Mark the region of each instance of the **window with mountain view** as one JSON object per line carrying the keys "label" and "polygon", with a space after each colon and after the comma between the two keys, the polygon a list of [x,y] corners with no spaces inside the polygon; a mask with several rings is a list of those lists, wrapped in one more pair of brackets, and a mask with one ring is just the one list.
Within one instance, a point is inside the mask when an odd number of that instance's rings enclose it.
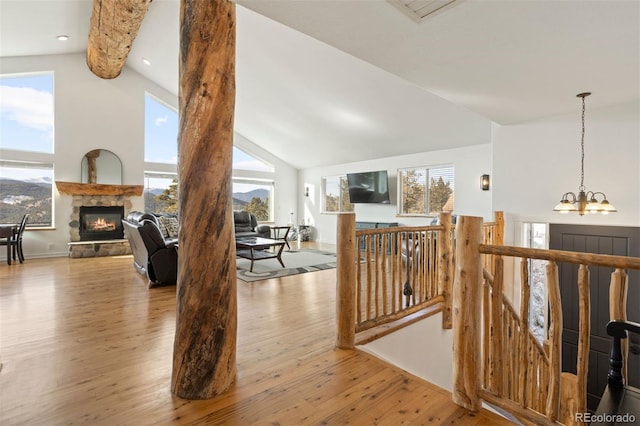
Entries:
{"label": "window with mountain view", "polygon": [[144,200],[146,212],[165,213],[178,213],[178,183],[177,174],[173,173],[163,173],[145,172],[144,177]]}
{"label": "window with mountain view", "polygon": [[272,221],[273,213],[273,193],[274,185],[273,181],[254,181],[249,179],[233,178],[232,185],[233,211],[247,211],[255,215],[258,221]]}
{"label": "window with mountain view", "polygon": [[27,227],[53,227],[53,185],[54,119],[54,73],[39,73],[20,75],[0,75],[0,133],[3,152],[0,161],[0,223],[19,223],[26,212],[30,215]]}
{"label": "window with mountain view", "polygon": [[233,210],[247,211],[255,215],[258,221],[273,221],[274,179],[274,168],[273,166],[234,146],[233,149],[233,169],[232,188]]}
{"label": "window with mountain view", "polygon": [[399,193],[398,202],[398,215],[413,216],[434,216],[442,212],[453,212],[454,204],[454,167],[449,165],[444,167],[425,167],[402,169],[398,170]]}

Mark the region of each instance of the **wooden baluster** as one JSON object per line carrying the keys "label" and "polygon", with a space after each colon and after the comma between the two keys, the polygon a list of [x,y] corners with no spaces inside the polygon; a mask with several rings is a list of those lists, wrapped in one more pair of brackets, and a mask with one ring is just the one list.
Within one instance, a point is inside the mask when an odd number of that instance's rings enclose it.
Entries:
{"label": "wooden baluster", "polygon": [[382,271],[381,269],[382,277],[382,298],[383,314],[387,314],[389,312],[388,301],[388,292],[387,265],[387,253],[390,246],[389,238],[390,234],[386,233],[382,237]]}
{"label": "wooden baluster", "polygon": [[356,274],[356,268],[359,268],[357,252],[355,241],[355,213],[342,213],[338,215],[338,246],[336,262],[337,266],[337,299],[336,308],[337,312],[336,317],[337,324],[336,347],[343,349],[350,349],[354,348],[355,336],[355,300],[356,298],[354,282]]}
{"label": "wooden baluster", "polygon": [[550,311],[550,316],[549,339],[550,343],[549,354],[549,375],[548,379],[549,389],[547,397],[546,410],[546,416],[553,422],[558,419],[559,411],[560,382],[561,368],[561,349],[562,329],[563,325],[557,263],[551,260],[547,265],[547,277]]}
{"label": "wooden baluster", "polygon": [[587,265],[581,264],[578,273],[578,286],[579,294],[578,298],[579,310],[579,333],[578,344],[577,367],[577,379],[575,401],[576,399],[576,413],[585,413],[587,410],[586,396],[587,392],[587,379],[589,358],[590,338],[590,273]]}
{"label": "wooden baluster", "polygon": [[520,263],[521,269],[521,286],[520,319],[520,352],[525,356],[520,358],[520,368],[518,378],[519,385],[518,386],[519,390],[517,400],[524,409],[529,405],[526,397],[525,387],[528,380],[528,372],[529,362],[528,357],[530,353],[529,348],[529,309],[530,295],[529,272],[529,259],[522,258]]}
{"label": "wooden baluster", "polygon": [[444,299],[442,317],[442,325],[443,329],[452,329],[452,295],[453,273],[453,258],[451,213],[440,213],[440,223],[444,229],[440,231],[436,241],[439,260],[438,271],[438,282],[439,286],[438,293],[443,295]]}
{"label": "wooden baluster", "polygon": [[491,380],[493,376],[493,357],[494,351],[492,347],[490,338],[491,322],[490,323],[491,315],[491,285],[488,280],[484,277],[483,286],[483,305],[482,309],[483,323],[483,347],[484,369],[484,388],[494,390]]}
{"label": "wooden baluster", "polygon": [[361,256],[361,252],[360,248],[364,243],[363,236],[358,236],[356,240],[354,248],[357,254],[356,261],[357,262],[356,273],[356,323],[359,324],[363,321],[362,316],[363,307],[362,282],[362,264],[360,261]]}
{"label": "wooden baluster", "polygon": [[[493,364],[491,369],[493,374],[491,380],[492,384],[492,388],[496,394],[503,396],[502,375],[503,377],[503,354],[504,356],[502,336],[503,335],[502,328],[503,323],[502,319],[503,307],[503,278],[502,269],[503,261],[501,256],[496,256],[495,268],[493,272],[495,273],[492,289],[491,308],[491,337],[493,348]],[[500,273],[497,272],[500,267]]]}
{"label": "wooden baluster", "polygon": [[[611,277],[609,291],[609,301],[610,321],[627,321],[627,313],[626,309],[627,303],[628,281],[628,275],[623,269],[617,268],[612,272]],[[628,347],[628,339],[623,339],[621,348],[623,364],[622,373],[625,383],[627,383],[627,369]]]}
{"label": "wooden baluster", "polygon": [[372,299],[373,295],[372,286],[371,256],[371,235],[366,235],[366,241],[365,246],[366,254],[365,252],[366,266],[366,292],[365,315],[365,319],[367,320],[371,319],[373,302]]}

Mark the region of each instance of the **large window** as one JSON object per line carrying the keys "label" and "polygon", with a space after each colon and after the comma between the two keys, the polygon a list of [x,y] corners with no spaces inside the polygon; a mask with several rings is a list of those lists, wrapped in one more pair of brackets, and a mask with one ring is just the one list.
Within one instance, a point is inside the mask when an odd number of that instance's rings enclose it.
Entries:
{"label": "large window", "polygon": [[0,161],[0,223],[19,223],[25,213],[29,214],[28,227],[53,227],[53,185],[54,119],[54,73],[41,73],[24,75],[0,75],[0,146],[2,150]]}
{"label": "large window", "polygon": [[0,160],[0,223],[20,223],[24,214],[29,214],[29,218],[27,223],[29,227],[49,227],[53,225],[52,214],[52,197],[53,165],[49,163],[29,163]]}
{"label": "large window", "polygon": [[273,181],[264,181],[236,178],[234,176],[232,184],[233,210],[246,211],[253,213],[258,221],[271,221],[273,216],[273,199],[274,185]]}
{"label": "large window", "polygon": [[[178,213],[177,142],[179,125],[177,112],[149,94],[145,95],[145,183],[144,198],[146,211],[160,213]],[[233,151],[233,210],[245,210],[255,214],[259,221],[273,221],[274,183],[274,167],[266,162],[234,146]]]}
{"label": "large window", "polygon": [[412,216],[434,216],[441,212],[453,212],[454,204],[454,166],[441,166],[439,167],[423,167],[402,169],[398,170],[398,211],[399,215]]}
{"label": "large window", "polygon": [[145,99],[145,162],[158,163],[177,164],[177,142],[179,126],[178,119],[178,115],[176,111],[147,93]]}
{"label": "large window", "polygon": [[322,177],[322,188],[323,200],[322,209],[324,213],[353,212],[354,210],[354,205],[350,202],[348,190],[348,184],[346,176]]}
{"label": "large window", "polygon": [[178,213],[178,195],[177,162],[178,115],[176,111],[149,94],[145,94],[145,143],[144,156],[145,160],[144,187],[144,195],[145,211],[159,213]]}
{"label": "large window", "polygon": [[256,216],[258,221],[273,221],[274,213],[274,167],[270,164],[234,146],[233,149],[233,169],[232,188],[233,210],[243,211],[248,211]]}
{"label": "large window", "polygon": [[178,213],[178,183],[177,174],[173,173],[163,173],[145,172],[144,189],[145,212],[166,213]]}

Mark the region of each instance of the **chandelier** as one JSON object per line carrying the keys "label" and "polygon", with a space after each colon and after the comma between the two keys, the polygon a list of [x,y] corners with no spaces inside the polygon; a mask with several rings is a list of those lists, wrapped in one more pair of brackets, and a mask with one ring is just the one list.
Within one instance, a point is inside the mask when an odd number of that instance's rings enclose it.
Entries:
{"label": "chandelier", "polygon": [[[573,192],[564,193],[560,202],[552,209],[561,213],[578,212],[581,216],[587,213],[597,213],[606,214],[617,211],[614,206],[610,204],[604,193],[600,192],[586,191],[584,184],[584,146],[585,124],[585,98],[591,94],[590,92],[577,94],[577,97],[582,98],[582,122],[581,145],[581,178],[578,195]],[[601,201],[597,199],[600,197]]]}

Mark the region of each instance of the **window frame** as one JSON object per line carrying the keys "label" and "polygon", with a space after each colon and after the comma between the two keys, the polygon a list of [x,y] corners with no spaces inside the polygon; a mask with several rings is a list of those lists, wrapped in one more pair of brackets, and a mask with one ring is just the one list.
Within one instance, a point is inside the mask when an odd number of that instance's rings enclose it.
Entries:
{"label": "window frame", "polygon": [[[342,189],[344,188],[348,188],[348,184],[346,174],[339,175],[323,176],[321,178],[321,214],[337,214],[347,212],[355,212],[355,205],[349,201],[346,203],[344,201],[345,191],[348,198],[348,189]],[[339,179],[338,184],[339,191],[338,196],[338,211],[328,211],[327,208],[326,198],[327,194],[327,179]],[[344,210],[343,207],[347,203],[350,207],[350,210]]]}
{"label": "window frame", "polygon": [[[9,148],[4,147],[0,148],[0,166],[4,168],[43,169],[50,170],[51,187],[50,206],[50,216],[51,220],[49,224],[38,225],[27,222],[27,227],[31,230],[50,230],[55,229],[56,225],[55,184],[55,154],[56,150],[55,135],[55,72],[51,70],[44,71],[17,73],[6,73],[0,74],[0,84],[4,84],[4,79],[14,79],[16,78],[27,79],[31,77],[41,77],[46,76],[50,78],[51,110],[51,145],[46,150],[28,149],[21,149],[17,146],[13,146]],[[0,124],[0,132],[3,128]],[[28,86],[32,89],[35,86]]]}
{"label": "window frame", "polygon": [[[41,229],[48,230],[55,229],[55,188],[54,165],[53,161],[34,161],[12,160],[8,160],[4,159],[0,159],[0,168],[28,169],[51,170],[50,197],[50,212],[51,222],[48,224],[37,224],[27,222],[27,228],[34,230],[37,229]],[[21,218],[16,218],[16,220],[4,222],[0,220],[0,224],[11,224],[20,222]],[[33,219],[33,212],[31,212],[31,222]],[[5,174],[0,174],[3,178]]]}
{"label": "window frame", "polygon": [[[398,193],[396,209],[397,209],[397,216],[402,217],[426,217],[431,218],[436,217],[441,212],[432,212],[429,205],[430,201],[430,184],[432,177],[431,171],[446,169],[451,169],[450,171],[451,179],[449,180],[452,191],[451,194],[455,196],[455,164],[438,164],[440,165],[406,167],[397,169],[397,193]],[[403,175],[409,171],[413,171],[424,172],[426,176],[424,185],[425,213],[408,213],[404,211],[405,192],[403,186]]]}

